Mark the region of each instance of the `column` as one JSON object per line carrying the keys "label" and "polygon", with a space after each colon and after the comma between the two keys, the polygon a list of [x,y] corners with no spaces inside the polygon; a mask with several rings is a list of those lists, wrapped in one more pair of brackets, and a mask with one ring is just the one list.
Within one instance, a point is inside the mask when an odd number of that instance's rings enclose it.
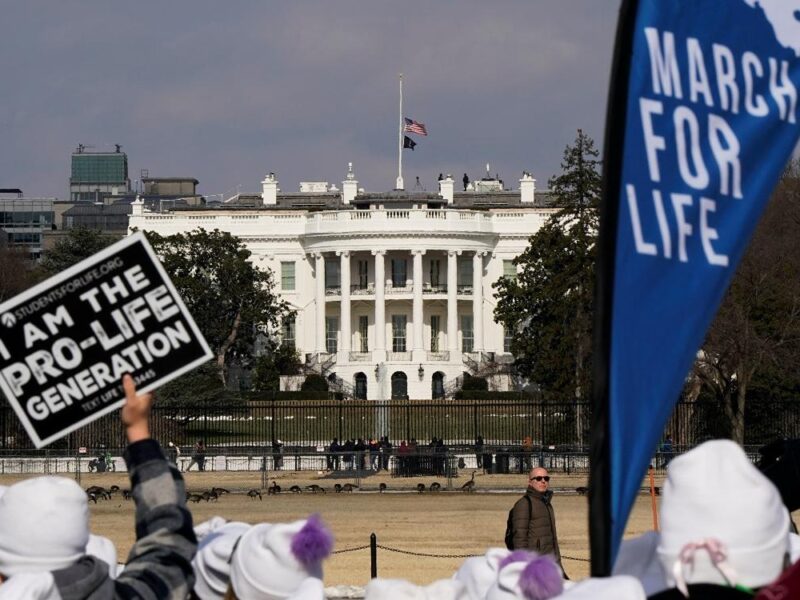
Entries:
{"label": "column", "polygon": [[372,253],[375,257],[375,266],[374,270],[375,276],[375,339],[373,357],[376,362],[380,363],[386,360],[386,334],[385,299],[385,250],[373,250]]}
{"label": "column", "polygon": [[326,351],[325,334],[325,268],[324,255],[318,252],[313,254],[315,261],[315,291],[316,313],[316,338],[315,349],[317,353],[323,353]]}
{"label": "column", "polygon": [[484,350],[483,343],[483,292],[482,288],[483,270],[483,257],[487,252],[476,251],[473,257],[473,312],[474,352],[481,352]]}
{"label": "column", "polygon": [[458,320],[457,297],[457,258],[461,251],[453,250],[448,250],[447,277],[447,338],[448,342],[447,347],[450,354],[450,361],[456,361],[458,354]]}
{"label": "column", "polygon": [[350,286],[351,273],[350,268],[350,251],[343,250],[336,253],[340,256],[340,276],[341,298],[340,310],[341,330],[341,337],[340,350],[343,361],[349,361],[349,353],[351,349],[351,299],[350,295],[351,291]]}
{"label": "column", "polygon": [[412,250],[413,260],[413,306],[412,310],[413,328],[412,351],[412,360],[415,362],[421,362],[426,360],[423,339],[423,279],[422,258],[426,250]]}

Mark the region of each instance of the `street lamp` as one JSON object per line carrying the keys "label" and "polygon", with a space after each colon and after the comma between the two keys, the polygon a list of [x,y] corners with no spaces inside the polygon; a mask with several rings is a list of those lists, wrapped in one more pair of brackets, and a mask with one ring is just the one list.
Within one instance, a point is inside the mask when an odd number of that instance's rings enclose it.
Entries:
{"label": "street lamp", "polygon": [[424,368],[422,364],[420,364],[418,370],[419,379],[422,380],[424,377]]}

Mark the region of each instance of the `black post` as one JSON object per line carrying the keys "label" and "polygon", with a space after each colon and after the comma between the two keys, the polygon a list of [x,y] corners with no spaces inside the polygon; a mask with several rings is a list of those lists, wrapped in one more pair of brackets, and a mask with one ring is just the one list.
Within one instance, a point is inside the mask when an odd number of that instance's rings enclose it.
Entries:
{"label": "black post", "polygon": [[272,390],[271,397],[271,421],[270,419],[271,437],[270,442],[276,439],[275,430],[275,408],[276,394],[275,390]]}
{"label": "black post", "polygon": [[370,575],[371,579],[377,578],[377,538],[374,532],[370,536]]}
{"label": "black post", "polygon": [[476,441],[479,434],[478,419],[478,409],[477,402],[473,400],[472,408],[473,410],[473,432],[472,441]]}

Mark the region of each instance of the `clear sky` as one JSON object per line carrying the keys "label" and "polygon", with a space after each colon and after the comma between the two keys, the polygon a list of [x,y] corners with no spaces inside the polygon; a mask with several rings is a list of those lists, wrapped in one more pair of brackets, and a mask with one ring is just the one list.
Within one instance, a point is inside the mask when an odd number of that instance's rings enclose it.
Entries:
{"label": "clear sky", "polygon": [[274,170],[284,191],[297,191],[299,182],[325,180],[340,186],[350,160],[362,187],[375,193],[393,188],[397,173],[398,73],[405,73],[404,114],[426,124],[429,135],[404,154],[405,187],[410,190],[417,175],[427,189],[434,190],[439,172],[481,178],[487,164],[515,189],[522,170],[531,170],[541,190],[558,170],[564,148],[582,127],[601,148],[618,0],[284,0],[201,0],[101,2],[31,0],[4,4],[0,53],[2,96],[0,103],[0,187],[21,187],[27,196],[67,196],[71,152],[81,143],[110,151],[117,142],[128,155],[131,180],[146,168],[153,177],[197,177],[200,193],[260,192],[260,180]]}

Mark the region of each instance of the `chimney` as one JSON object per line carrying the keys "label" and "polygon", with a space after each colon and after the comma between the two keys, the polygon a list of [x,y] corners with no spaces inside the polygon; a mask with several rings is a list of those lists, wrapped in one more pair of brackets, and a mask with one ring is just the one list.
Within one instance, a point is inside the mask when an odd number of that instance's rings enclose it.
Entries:
{"label": "chimney", "polygon": [[528,171],[524,171],[521,179],[519,180],[520,184],[520,198],[522,203],[534,203],[535,180]]}
{"label": "chimney", "polygon": [[353,166],[352,162],[348,162],[348,172],[345,181],[342,182],[342,200],[344,204],[350,204],[355,199],[358,192],[358,182],[355,178],[353,170]]}
{"label": "chimney", "polygon": [[265,205],[277,205],[277,198],[278,182],[274,173],[270,172],[268,176],[262,181],[262,203]]}
{"label": "chimney", "polygon": [[454,181],[452,175],[448,174],[444,179],[439,181],[439,194],[442,198],[446,200],[448,204],[452,204],[454,201]]}

